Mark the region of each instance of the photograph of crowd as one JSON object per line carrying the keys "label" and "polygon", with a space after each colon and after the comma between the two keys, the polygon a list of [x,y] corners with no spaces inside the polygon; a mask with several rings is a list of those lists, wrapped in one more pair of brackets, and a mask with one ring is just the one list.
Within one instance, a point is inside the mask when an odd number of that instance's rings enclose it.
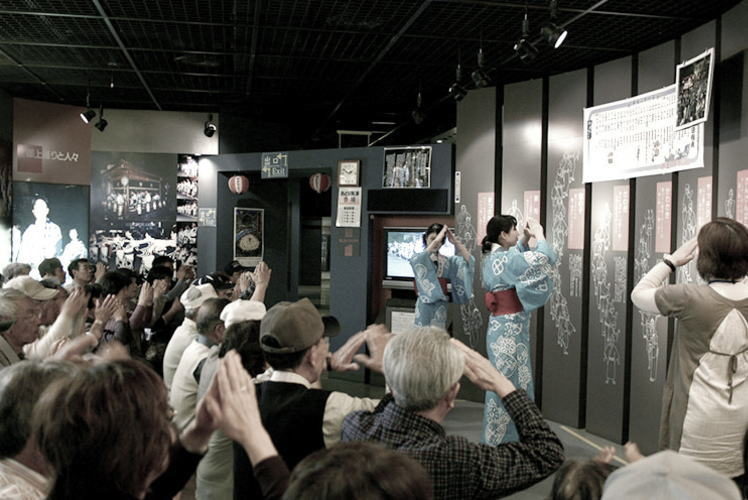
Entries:
{"label": "photograph of crowd", "polygon": [[426,147],[384,148],[384,163],[383,188],[430,188],[431,146]]}
{"label": "photograph of crowd", "polygon": [[708,111],[712,81],[714,49],[709,49],[700,55],[677,66],[676,80],[677,84],[677,92],[676,96],[677,102],[676,130],[687,128],[706,121],[708,116]]}

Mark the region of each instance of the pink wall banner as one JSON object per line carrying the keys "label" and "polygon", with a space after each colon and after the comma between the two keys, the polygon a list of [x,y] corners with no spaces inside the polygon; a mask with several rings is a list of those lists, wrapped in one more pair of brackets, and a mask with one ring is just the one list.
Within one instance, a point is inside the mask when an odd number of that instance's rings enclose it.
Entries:
{"label": "pink wall banner", "polygon": [[748,226],[748,169],[737,171],[736,216],[736,220],[741,223]]}
{"label": "pink wall banner", "polygon": [[52,183],[89,185],[91,176],[91,135],[93,123],[85,124],[79,116],[86,109],[74,106],[21,99],[15,98],[13,102],[13,139],[14,147],[13,170],[13,180]]}
{"label": "pink wall banner", "polygon": [[530,190],[528,191],[524,191],[524,212],[525,220],[530,217],[536,220],[540,220],[540,190]]}
{"label": "pink wall banner", "polygon": [[486,226],[488,222],[494,215],[494,200],[495,196],[493,192],[481,192],[477,194],[477,215],[476,230],[477,236],[476,241],[476,245],[480,245],[480,243],[486,235]]}
{"label": "pink wall banner", "polygon": [[707,176],[705,177],[699,177],[697,185],[698,186],[697,199],[697,228],[699,228],[711,220],[712,216],[712,176]]}
{"label": "pink wall banner", "polygon": [[664,182],[658,182],[656,186],[656,201],[655,230],[656,234],[655,241],[655,253],[670,253],[670,248],[672,201],[672,184],[670,180]]}
{"label": "pink wall banner", "polygon": [[585,188],[573,188],[569,189],[568,204],[568,230],[567,245],[568,249],[584,249],[585,193]]}
{"label": "pink wall banner", "polygon": [[628,247],[629,190],[629,185],[615,185],[613,189],[612,246],[611,249],[614,251],[626,251]]}

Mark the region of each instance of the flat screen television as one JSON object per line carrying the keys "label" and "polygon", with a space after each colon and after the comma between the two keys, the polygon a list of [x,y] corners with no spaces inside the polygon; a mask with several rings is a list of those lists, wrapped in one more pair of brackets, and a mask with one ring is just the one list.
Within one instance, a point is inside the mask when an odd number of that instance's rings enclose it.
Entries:
{"label": "flat screen television", "polygon": [[[422,227],[384,227],[384,253],[385,257],[384,268],[384,286],[395,288],[412,288],[412,283],[414,276],[409,260],[414,255],[425,250],[422,238],[426,228]],[[454,246],[446,239],[439,252],[446,256],[453,256],[455,252]]]}

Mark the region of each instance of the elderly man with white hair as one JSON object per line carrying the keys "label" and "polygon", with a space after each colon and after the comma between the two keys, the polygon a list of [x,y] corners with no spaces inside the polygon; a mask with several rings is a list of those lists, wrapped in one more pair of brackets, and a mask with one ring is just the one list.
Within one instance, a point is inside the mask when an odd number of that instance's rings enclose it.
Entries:
{"label": "elderly man with white hair", "polygon": [[176,371],[185,349],[196,339],[198,334],[197,327],[195,320],[200,307],[207,299],[218,297],[212,285],[208,284],[202,285],[191,285],[187,290],[182,293],[180,300],[185,309],[185,317],[182,324],[177,328],[169,341],[164,354],[163,363],[163,375],[166,386],[170,389]]}
{"label": "elderly man with white hair", "polygon": [[[385,378],[393,393],[384,398],[373,412],[352,412],[343,423],[342,441],[376,441],[404,452],[419,461],[431,475],[435,499],[498,498],[526,488],[556,471],[564,460],[563,445],[544,420],[539,410],[523,391],[517,388],[484,357],[455,340],[451,340],[444,330],[433,327],[423,327],[398,335],[386,346],[383,363]],[[460,386],[459,379],[463,373],[481,389],[495,392],[502,400],[519,431],[520,441],[493,446],[469,442],[465,437],[446,436],[441,424],[454,405]]]}

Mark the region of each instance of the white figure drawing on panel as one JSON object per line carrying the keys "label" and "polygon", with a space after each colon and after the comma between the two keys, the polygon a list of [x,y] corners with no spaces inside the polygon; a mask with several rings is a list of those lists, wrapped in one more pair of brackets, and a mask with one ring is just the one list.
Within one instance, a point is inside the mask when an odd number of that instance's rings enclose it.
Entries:
{"label": "white figure drawing on panel", "polygon": [[[557,344],[565,355],[568,355],[570,338],[576,333],[576,329],[570,317],[567,299],[562,292],[562,282],[559,267],[562,261],[566,248],[568,233],[567,209],[566,204],[569,193],[569,189],[574,180],[575,171],[579,156],[578,153],[565,153],[562,158],[557,169],[551,194],[551,201],[552,215],[550,243],[559,257],[549,273],[554,284],[554,288],[548,304],[550,314],[555,326],[557,335]],[[582,256],[573,254],[569,256],[570,281],[573,285],[576,276],[572,266],[579,265],[579,273],[578,282],[579,292],[577,296],[581,295],[581,274]],[[575,296],[572,290],[570,295]]]}

